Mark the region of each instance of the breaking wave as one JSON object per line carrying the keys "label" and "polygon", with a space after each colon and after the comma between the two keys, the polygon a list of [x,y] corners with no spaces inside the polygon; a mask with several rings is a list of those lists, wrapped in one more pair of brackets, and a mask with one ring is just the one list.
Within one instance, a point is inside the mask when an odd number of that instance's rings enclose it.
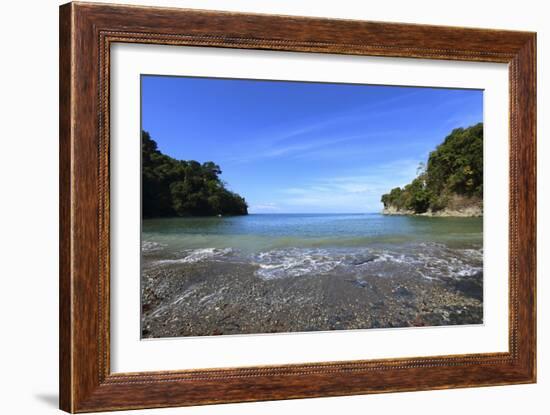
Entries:
{"label": "breaking wave", "polygon": [[248,264],[256,266],[255,275],[265,280],[282,278],[312,276],[328,274],[340,275],[389,277],[399,275],[415,275],[428,279],[465,278],[483,272],[483,249],[452,249],[443,244],[435,243],[417,243],[411,244],[383,246],[379,247],[287,248],[271,249],[254,253],[248,253],[232,248],[214,248],[186,249],[178,252],[173,258],[156,260],[156,264],[186,264],[214,261]]}
{"label": "breaking wave", "polygon": [[178,263],[195,263],[208,260],[219,260],[227,256],[233,252],[232,248],[205,248],[201,249],[191,249],[185,250],[180,253],[180,257],[173,259],[164,259],[156,261],[157,264]]}
{"label": "breaking wave", "polygon": [[150,241],[142,241],[141,248],[144,253],[152,252],[161,251],[166,247],[166,244]]}
{"label": "breaking wave", "polygon": [[428,279],[461,278],[475,275],[483,271],[483,253],[481,249],[477,250],[470,249],[466,250],[451,249],[439,244],[421,244],[414,246],[402,247],[398,249],[378,248],[344,249],[303,249],[295,248],[263,252],[254,256],[253,261],[259,267],[255,274],[264,279],[318,275],[332,273],[346,275],[352,274],[358,276],[367,274],[382,277],[415,274]]}

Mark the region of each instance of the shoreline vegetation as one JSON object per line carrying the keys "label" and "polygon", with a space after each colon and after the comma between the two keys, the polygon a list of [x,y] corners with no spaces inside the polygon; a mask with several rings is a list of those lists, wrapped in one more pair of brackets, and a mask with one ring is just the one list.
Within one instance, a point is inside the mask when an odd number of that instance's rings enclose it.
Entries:
{"label": "shoreline vegetation", "polygon": [[384,206],[382,213],[386,215],[407,215],[453,217],[478,217],[483,216],[483,122],[467,128],[458,128],[452,131],[438,147],[430,153],[427,164],[420,164],[417,177],[410,183],[401,188],[397,187],[382,196],[381,200]]}
{"label": "shoreline vegetation", "polygon": [[173,217],[234,215],[248,215],[248,206],[244,198],[226,188],[226,184],[219,177],[222,172],[220,166],[210,161],[202,163],[192,160],[178,160],[164,154],[159,150],[157,144],[146,131],[142,131],[142,214],[144,218]]}

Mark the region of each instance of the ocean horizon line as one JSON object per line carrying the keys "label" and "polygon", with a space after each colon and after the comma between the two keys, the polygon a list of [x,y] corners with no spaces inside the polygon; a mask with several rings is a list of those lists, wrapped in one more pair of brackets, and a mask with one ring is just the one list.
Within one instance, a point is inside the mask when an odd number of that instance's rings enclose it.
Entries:
{"label": "ocean horizon line", "polygon": [[248,216],[253,215],[355,215],[378,214],[382,213],[379,211],[374,211],[372,212],[258,212],[248,213]]}

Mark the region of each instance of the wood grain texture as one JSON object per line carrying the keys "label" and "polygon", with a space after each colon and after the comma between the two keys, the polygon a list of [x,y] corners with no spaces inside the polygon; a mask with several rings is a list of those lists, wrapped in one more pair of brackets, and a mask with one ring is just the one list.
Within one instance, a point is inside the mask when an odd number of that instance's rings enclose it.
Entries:
{"label": "wood grain texture", "polygon": [[60,383],[59,399],[60,407],[68,410],[72,410],[72,386],[73,382],[71,365],[72,359],[72,323],[71,319],[72,311],[71,299],[73,291],[71,287],[71,257],[72,249],[70,233],[71,217],[71,149],[72,133],[71,122],[73,118],[71,106],[72,98],[71,78],[72,31],[72,20],[69,6],[60,9],[59,68],[59,96],[60,108],[59,121],[60,141],[59,168],[60,172],[59,181],[60,194],[59,207],[59,249],[60,253],[59,264],[60,275],[59,290],[59,342],[60,356],[59,363]]}
{"label": "wood grain texture", "polygon": [[[60,407],[69,412],[78,412],[327,396],[535,382],[536,373],[535,274],[536,244],[536,177],[535,164],[536,108],[536,37],[534,33],[325,19],[79,3],[70,3],[60,8]],[[509,352],[420,358],[313,363],[277,366],[136,373],[111,373],[109,351],[109,271],[110,258],[109,235],[109,91],[110,45],[116,42],[160,44],[273,50],[509,63],[510,72],[510,311]]]}

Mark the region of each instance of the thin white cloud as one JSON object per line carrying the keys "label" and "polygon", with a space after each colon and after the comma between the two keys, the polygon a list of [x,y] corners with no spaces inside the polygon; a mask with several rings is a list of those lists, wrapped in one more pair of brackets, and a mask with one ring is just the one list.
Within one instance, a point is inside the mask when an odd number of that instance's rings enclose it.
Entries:
{"label": "thin white cloud", "polygon": [[325,147],[340,143],[357,139],[362,137],[359,135],[352,135],[350,136],[336,137],[321,139],[313,141],[296,144],[292,143],[288,145],[284,146],[280,146],[271,150],[269,150],[258,156],[259,158],[263,157],[268,158],[291,154],[300,153],[314,149]]}
{"label": "thin white cloud", "polygon": [[278,202],[282,210],[309,212],[317,211],[334,212],[369,212],[381,210],[380,196],[398,186],[402,186],[411,181],[416,175],[418,160],[398,160],[372,167],[359,174],[321,178],[289,188],[283,189],[279,192]]}
{"label": "thin white cloud", "polygon": [[[377,132],[373,131],[369,132],[367,121],[373,119],[406,111],[408,107],[403,106],[395,107],[385,110],[380,109],[394,102],[408,98],[418,93],[418,91],[411,92],[337,113],[323,120],[313,119],[305,120],[299,125],[289,126],[285,125],[272,126],[269,131],[258,133],[261,137],[253,137],[253,143],[247,154],[231,158],[233,162],[239,163],[253,161],[264,158],[272,158],[294,154],[307,154],[313,150],[352,140],[369,138],[396,133],[391,131]],[[364,122],[364,133],[360,135],[351,135],[342,137],[339,131],[344,127],[349,127],[352,123]],[[415,109],[412,105],[409,109]]]}
{"label": "thin white cloud", "polygon": [[445,122],[450,128],[466,128],[476,124],[482,121],[480,118],[480,114],[455,114],[447,119]]}
{"label": "thin white cloud", "polygon": [[258,203],[260,204],[255,204],[249,207],[250,214],[251,213],[272,213],[281,211],[281,209],[277,204],[273,203]]}

